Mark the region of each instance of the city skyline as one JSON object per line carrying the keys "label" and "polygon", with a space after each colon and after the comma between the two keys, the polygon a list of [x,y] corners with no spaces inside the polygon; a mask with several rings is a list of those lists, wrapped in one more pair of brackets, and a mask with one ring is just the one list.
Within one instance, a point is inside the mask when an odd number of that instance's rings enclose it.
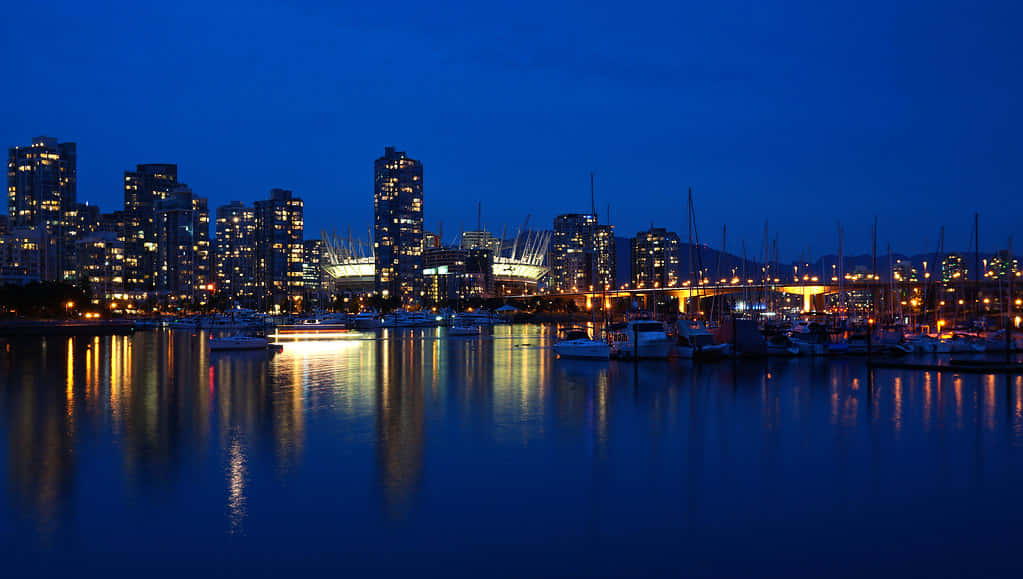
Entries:
{"label": "city skyline", "polygon": [[[513,14],[466,13],[457,25],[413,4],[385,19],[371,7],[203,6],[201,21],[187,3],[170,9],[123,5],[100,9],[62,3],[47,22],[47,44],[34,42],[43,31],[33,23],[11,29],[3,41],[11,53],[24,56],[21,81],[28,86],[64,86],[66,91],[7,92],[1,101],[12,114],[0,129],[0,143],[23,143],[42,133],[79,143],[79,200],[108,207],[120,197],[119,171],[143,162],[176,162],[188,176],[188,183],[215,206],[278,187],[292,189],[317,210],[306,229],[365,230],[373,215],[362,199],[373,186],[364,164],[386,144],[414,152],[431,170],[430,214],[443,217],[448,230],[475,222],[475,201],[482,200],[490,225],[520,223],[531,206],[537,222],[589,208],[588,174],[597,171],[597,210],[611,206],[611,223],[630,236],[649,227],[649,214],[665,216],[657,225],[681,232],[685,223],[684,191],[692,184],[702,231],[717,231],[726,223],[732,240],[758,241],[765,216],[780,233],[782,257],[794,260],[805,247],[835,247],[835,220],[846,225],[848,250],[866,251],[873,215],[879,215],[879,240],[912,253],[930,250],[944,224],[949,245],[966,248],[974,210],[984,218],[983,250],[992,252],[1004,244],[1023,205],[1014,165],[1020,154],[1020,119],[1011,105],[1020,97],[1020,81],[1006,71],[1018,70],[1022,51],[1008,23],[1018,20],[1020,6],[982,6],[963,19],[953,3],[864,3],[843,7],[797,5],[783,10],[664,4],[636,13],[593,5],[544,7],[542,23]],[[189,41],[161,47],[142,33],[150,22]],[[10,20],[31,23],[32,5],[13,6]],[[275,43],[255,42],[251,30],[274,29]],[[381,73],[401,61],[409,83]],[[161,69],[161,82],[141,82],[150,69]],[[70,67],[46,65],[70,54]],[[396,40],[381,48],[380,34]],[[438,222],[427,214],[427,231]]]}

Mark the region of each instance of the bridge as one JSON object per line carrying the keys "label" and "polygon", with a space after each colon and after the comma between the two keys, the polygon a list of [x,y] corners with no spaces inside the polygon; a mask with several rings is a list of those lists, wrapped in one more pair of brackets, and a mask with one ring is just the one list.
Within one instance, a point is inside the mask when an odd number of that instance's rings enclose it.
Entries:
{"label": "bridge", "polygon": [[[803,312],[823,310],[823,296],[834,295],[842,291],[870,291],[877,297],[893,291],[913,293],[915,289],[921,295],[939,290],[958,292],[962,296],[974,296],[970,299],[979,299],[980,291],[991,291],[986,295],[997,296],[1004,292],[1007,286],[1007,281],[989,278],[981,281],[957,281],[953,284],[929,280],[899,281],[893,283],[875,280],[847,280],[841,287],[835,280],[828,283],[791,281],[778,281],[774,283],[724,283],[695,285],[687,283],[681,286],[658,288],[627,288],[544,294],[551,297],[573,300],[579,305],[589,308],[603,299],[614,301],[626,299],[638,302],[644,309],[649,309],[650,301],[655,298],[670,297],[678,299],[680,313],[686,313],[689,302],[695,298],[708,298],[724,295],[740,295],[761,296],[771,293],[797,296],[801,299]],[[509,295],[504,297],[509,300],[533,298],[537,295]]]}

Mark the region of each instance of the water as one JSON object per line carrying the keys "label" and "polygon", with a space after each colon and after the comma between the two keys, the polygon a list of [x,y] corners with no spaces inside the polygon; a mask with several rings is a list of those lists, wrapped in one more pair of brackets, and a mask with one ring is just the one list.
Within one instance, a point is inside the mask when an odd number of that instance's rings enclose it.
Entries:
{"label": "water", "polygon": [[494,337],[446,339],[443,328],[290,344],[282,353],[208,353],[204,334],[162,331],[123,337],[0,340],[0,547],[6,576],[144,572],[147,576],[302,575],[393,576],[412,572],[464,577],[497,576],[1019,576],[1023,568],[1018,546],[1023,538],[1023,381],[1018,378],[877,370],[871,386],[863,360],[794,360],[698,366],[682,361],[606,362],[556,360],[549,348],[553,330],[537,326],[497,327]]}

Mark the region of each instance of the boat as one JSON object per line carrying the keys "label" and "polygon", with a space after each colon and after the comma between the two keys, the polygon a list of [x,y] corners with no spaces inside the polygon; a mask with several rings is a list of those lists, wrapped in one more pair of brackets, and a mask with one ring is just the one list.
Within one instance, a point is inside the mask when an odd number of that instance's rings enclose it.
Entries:
{"label": "boat", "polygon": [[797,321],[788,335],[793,345],[797,347],[800,355],[825,355],[831,352],[830,346],[832,342],[829,337],[823,326],[814,322]]}
{"label": "boat", "polygon": [[[401,310],[397,310],[382,319],[380,324],[382,327],[393,328],[432,327],[438,326],[444,317],[432,313],[423,311],[411,312]],[[472,325],[467,322],[455,325]]]}
{"label": "boat", "polygon": [[697,320],[679,320],[676,324],[677,339],[675,351],[678,356],[683,358],[703,360],[720,359],[730,354],[730,343],[715,344],[713,336],[702,322]]}
{"label": "boat", "polygon": [[275,330],[275,333],[280,336],[295,337],[313,337],[334,335],[348,331],[348,327],[344,320],[337,317],[325,317],[323,318],[309,318],[297,321],[296,323],[278,325]]}
{"label": "boat", "polygon": [[469,324],[478,325],[489,325],[507,323],[507,320],[489,310],[482,308],[474,312],[462,312],[454,314],[452,323],[455,325]]}
{"label": "boat", "polygon": [[277,346],[270,343],[268,339],[264,337],[248,336],[231,336],[222,338],[210,338],[209,343],[209,347],[211,351],[235,350],[265,350],[272,346]]}
{"label": "boat", "polygon": [[564,337],[553,345],[553,351],[561,358],[601,359],[606,360],[610,358],[611,352],[611,346],[607,342],[591,339],[587,331],[580,328],[569,328],[564,331]]}
{"label": "boat", "polygon": [[877,349],[891,355],[900,355],[913,353],[915,349],[912,343],[906,341],[902,328],[897,326],[883,328],[880,332],[877,344]]}
{"label": "boat", "polygon": [[767,348],[767,355],[772,356],[796,356],[800,354],[800,349],[785,333],[777,333],[766,338]]}
{"label": "boat", "polygon": [[673,341],[668,337],[663,323],[658,321],[646,319],[636,319],[624,324],[615,324],[609,328],[612,355],[623,358],[656,359],[667,359],[674,346]]}
{"label": "boat", "polygon": [[351,317],[350,322],[351,327],[361,330],[366,330],[379,328],[382,325],[380,320],[375,311],[371,311],[369,312],[361,312]]}
{"label": "boat", "polygon": [[469,325],[456,325],[450,327],[448,330],[448,336],[478,336],[481,332],[479,326]]}
{"label": "boat", "polygon": [[986,347],[985,343],[971,336],[963,334],[964,335],[955,335],[950,342],[950,353],[982,353],[986,351]]}

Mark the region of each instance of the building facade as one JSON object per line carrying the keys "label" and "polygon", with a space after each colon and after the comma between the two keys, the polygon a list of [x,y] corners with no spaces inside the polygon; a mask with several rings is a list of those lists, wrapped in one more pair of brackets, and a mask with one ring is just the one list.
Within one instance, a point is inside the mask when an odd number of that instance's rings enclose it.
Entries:
{"label": "building facade", "polygon": [[596,216],[592,214],[564,214],[556,217],[554,221],[554,231],[550,248],[550,287],[555,292],[562,293],[588,290],[594,279],[594,233],[596,225]]}
{"label": "building facade", "polygon": [[41,260],[41,237],[45,236],[45,232],[36,228],[21,227],[9,229],[0,235],[0,285],[10,283],[20,285],[41,280],[42,265]]}
{"label": "building facade", "polygon": [[256,224],[254,208],[246,207],[241,201],[234,201],[216,209],[214,266],[215,290],[225,297],[230,305],[254,306],[255,286],[255,246]]}
{"label": "building facade", "polygon": [[484,248],[489,249],[496,255],[499,251],[501,242],[492,234],[488,231],[466,231],[461,234],[460,243],[460,248],[465,249]]}
{"label": "building facade", "polygon": [[124,270],[124,245],[113,232],[94,232],[83,236],[77,241],[76,256],[79,276],[88,283],[94,300],[102,299],[107,300],[118,299],[123,296]]}
{"label": "building facade", "polygon": [[305,299],[310,300],[310,307],[323,307],[328,305],[329,298],[328,277],[323,266],[324,252],[324,247],[322,239],[308,239],[303,242],[304,253],[303,264],[303,286]]}
{"label": "building facade", "polygon": [[992,257],[988,265],[987,271],[985,273],[985,277],[997,279],[1006,279],[1010,277],[1015,277],[1019,269],[1019,262],[1007,248],[996,252]]}
{"label": "building facade", "polygon": [[594,229],[594,238],[593,285],[595,289],[609,290],[616,288],[616,245],[613,225],[597,225]]}
{"label": "building facade", "polygon": [[423,235],[423,164],[390,147],[386,147],[384,156],[374,162],[374,228],[375,290],[385,297],[398,297],[404,305],[422,300],[423,290],[422,257],[424,244]]}
{"label": "building facade", "polygon": [[209,216],[205,199],[196,197],[188,187],[178,184],[155,203],[155,231],[156,245],[155,292],[173,302],[188,302],[195,298],[202,298],[207,291],[210,282],[209,245]]}
{"label": "building facade", "polygon": [[48,250],[56,259],[41,261],[41,277],[45,280],[57,280],[72,279],[76,278],[74,252],[74,218],[77,202],[76,143],[60,143],[55,137],[36,137],[29,146],[10,148],[8,152],[7,180],[8,188],[8,212],[11,228],[38,228],[44,235],[44,242],[52,247]]}
{"label": "building facade", "polygon": [[965,257],[962,254],[953,252],[946,255],[942,258],[941,265],[941,278],[943,282],[951,282],[964,280],[968,278],[968,270]]}
{"label": "building facade", "polygon": [[631,283],[635,289],[651,288],[675,287],[679,285],[680,268],[679,256],[680,242],[678,235],[663,228],[652,228],[647,231],[638,233],[631,241],[630,247]]}
{"label": "building facade", "polygon": [[256,303],[262,309],[288,312],[297,309],[303,291],[303,272],[304,248],[303,244],[304,226],[304,206],[302,200],[294,196],[291,190],[271,189],[269,199],[255,202],[255,281]]}
{"label": "building facade", "polygon": [[126,279],[126,290],[136,293],[152,292],[157,286],[157,271],[158,253],[156,229],[156,201],[163,200],[178,183],[178,169],[176,164],[138,164],[135,171],[125,171],[124,176],[125,261]]}

